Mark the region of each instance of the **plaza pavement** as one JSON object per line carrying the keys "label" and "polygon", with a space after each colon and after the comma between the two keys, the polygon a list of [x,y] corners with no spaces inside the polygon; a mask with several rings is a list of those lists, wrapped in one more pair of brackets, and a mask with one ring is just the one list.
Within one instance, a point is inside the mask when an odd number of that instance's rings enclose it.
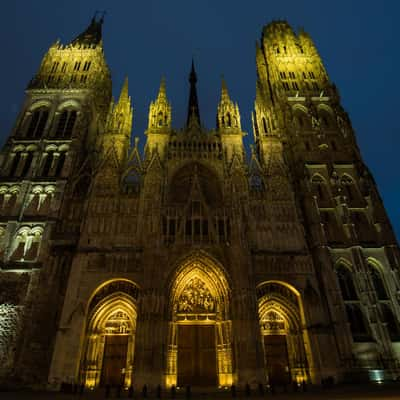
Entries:
{"label": "plaza pavement", "polygon": [[[371,384],[359,385],[339,385],[329,389],[313,388],[308,388],[307,392],[293,392],[285,393],[279,390],[276,394],[266,393],[263,397],[254,391],[248,398],[243,392],[238,392],[236,397],[232,398],[230,391],[212,392],[205,392],[200,389],[193,389],[190,400],[265,400],[269,399],[284,400],[317,400],[321,399],[326,400],[344,399],[349,400],[367,400],[371,399],[380,400],[392,400],[396,399],[400,400],[400,383],[376,385]],[[16,391],[0,392],[0,400],[98,400],[106,398],[104,389],[99,391],[87,392],[80,394],[68,394],[56,392],[40,392]],[[150,389],[146,400],[158,400],[155,391]],[[174,399],[179,400],[188,400],[184,391],[179,391]],[[117,399],[117,393],[115,389],[111,391],[109,399]],[[160,399],[171,400],[170,393],[165,392]],[[133,399],[138,400],[144,400],[140,393],[134,393]],[[120,398],[128,399],[128,392],[122,392]]]}

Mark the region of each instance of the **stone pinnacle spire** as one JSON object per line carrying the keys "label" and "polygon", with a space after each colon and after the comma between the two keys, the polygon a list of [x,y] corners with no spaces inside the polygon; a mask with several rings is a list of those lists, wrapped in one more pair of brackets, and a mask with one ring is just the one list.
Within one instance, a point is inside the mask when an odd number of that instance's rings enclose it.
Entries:
{"label": "stone pinnacle spire", "polygon": [[123,84],[120,95],[119,100],[119,102],[124,101],[126,101],[130,100],[129,97],[128,79],[128,78],[129,77],[126,77]]}
{"label": "stone pinnacle spire", "polygon": [[190,75],[189,74],[190,90],[188,107],[187,122],[187,128],[194,123],[200,126],[200,118],[198,101],[196,85],[197,81],[197,76],[195,71],[194,62],[192,58],[192,63]]}
{"label": "stone pinnacle spire", "polygon": [[167,99],[166,92],[166,80],[164,76],[161,79],[160,87],[159,90],[157,98],[158,101],[165,100]]}

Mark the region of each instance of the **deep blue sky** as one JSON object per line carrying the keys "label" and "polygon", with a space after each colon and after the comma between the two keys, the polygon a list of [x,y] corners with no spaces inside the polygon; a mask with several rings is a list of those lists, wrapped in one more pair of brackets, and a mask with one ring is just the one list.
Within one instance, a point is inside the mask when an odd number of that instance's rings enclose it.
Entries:
{"label": "deep blue sky", "polygon": [[344,106],[350,115],[364,159],[374,175],[395,229],[400,238],[400,184],[399,151],[400,143],[398,97],[400,93],[400,74],[395,68],[400,62],[399,34],[396,24],[400,10],[400,1],[338,0],[333,1],[243,0],[116,0],[62,0],[13,0],[2,3],[0,31],[1,58],[0,71],[2,94],[0,98],[0,139],[2,143],[9,133],[22,102],[26,85],[37,69],[46,50],[57,39],[67,43],[86,27],[95,10],[107,10],[103,34],[106,57],[112,72],[114,87],[114,95],[118,95],[124,76],[128,75],[135,112],[133,134],[141,137],[142,145],[149,103],[156,96],[161,75],[165,75],[167,80],[167,92],[173,108],[173,125],[180,128],[184,123],[188,91],[187,80],[192,54],[196,61],[201,118],[208,128],[214,127],[216,109],[220,88],[220,75],[224,74],[232,98],[239,103],[244,129],[252,140],[250,116],[255,94],[255,41],[260,38],[262,26],[274,19],[286,19],[296,28],[302,26],[311,34],[320,52],[331,79],[339,88]]}

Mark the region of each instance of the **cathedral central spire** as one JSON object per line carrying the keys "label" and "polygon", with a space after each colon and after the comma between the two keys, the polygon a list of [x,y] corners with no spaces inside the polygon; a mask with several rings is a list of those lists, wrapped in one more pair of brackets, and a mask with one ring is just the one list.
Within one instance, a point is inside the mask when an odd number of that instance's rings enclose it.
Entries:
{"label": "cathedral central spire", "polygon": [[190,88],[187,119],[187,127],[188,127],[194,124],[200,126],[200,118],[198,101],[196,85],[197,81],[197,76],[195,71],[194,62],[192,58],[191,72],[189,76]]}

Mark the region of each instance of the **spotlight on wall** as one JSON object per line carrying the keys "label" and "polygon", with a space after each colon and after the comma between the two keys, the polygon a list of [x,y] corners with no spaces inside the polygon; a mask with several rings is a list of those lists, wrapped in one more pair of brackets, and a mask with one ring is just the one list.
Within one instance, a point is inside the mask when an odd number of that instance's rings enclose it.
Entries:
{"label": "spotlight on wall", "polygon": [[384,371],[379,369],[373,369],[368,371],[370,381],[380,384],[382,384],[384,379]]}

